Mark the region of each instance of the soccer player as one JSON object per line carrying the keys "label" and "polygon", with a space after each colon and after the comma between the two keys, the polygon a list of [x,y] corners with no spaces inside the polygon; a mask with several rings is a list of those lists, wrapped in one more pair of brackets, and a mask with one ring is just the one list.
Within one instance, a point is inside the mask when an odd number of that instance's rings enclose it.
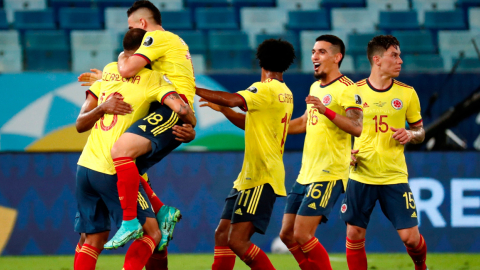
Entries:
{"label": "soccer player", "polygon": [[[364,116],[364,128],[360,138],[355,139],[354,149],[351,153],[356,153],[353,161],[355,165],[351,167],[347,189],[341,208],[341,217],[347,224],[346,252],[348,265],[350,270],[367,270],[367,261],[365,249],[365,236],[371,213],[378,199],[384,215],[390,220],[397,231],[415,265],[415,270],[425,270],[427,247],[425,241],[419,231],[414,199],[408,183],[408,174],[404,154],[404,145],[409,142],[417,144],[422,142],[425,136],[420,109],[419,99],[415,90],[411,87],[394,79],[399,76],[403,62],[400,56],[400,45],[397,39],[390,35],[381,35],[373,38],[368,44],[367,55],[371,65],[371,73],[369,77],[356,83],[362,93]],[[409,123],[410,130],[405,130],[405,120]]]}
{"label": "soccer player", "polygon": [[[158,101],[165,107],[170,107],[170,113],[156,123],[159,127],[173,119],[165,117],[175,114],[184,122],[195,125],[196,120],[192,110],[175,91],[175,89],[164,74],[146,69],[141,70],[138,74],[130,78],[122,78],[117,69],[117,63],[111,63],[104,68],[102,81],[93,85],[90,89],[77,121],[77,130],[81,132],[92,129],[90,136],[78,162],[76,195],[78,203],[78,217],[75,223],[75,231],[86,234],[86,239],[75,261],[75,269],[94,269],[98,256],[107,240],[110,229],[110,214],[119,228],[122,217],[122,209],[117,190],[114,162],[111,156],[111,150],[114,143],[127,128],[141,118],[146,116],[151,102]],[[148,197],[141,186],[136,199],[139,220],[143,225],[144,237],[134,241],[127,252],[125,259],[124,269],[142,269],[154,250],[156,245],[160,242],[161,236],[157,221],[148,201]],[[131,29],[124,38],[124,46],[125,54],[133,54],[143,38],[145,31],[140,29]],[[118,99],[125,102],[116,101],[123,115],[105,114],[106,103],[112,104],[111,99]],[[123,159],[122,163],[127,164],[131,162]],[[145,165],[139,161],[140,167]]]}
{"label": "soccer player", "polygon": [[362,129],[362,118],[361,99],[353,82],[341,73],[339,69],[345,54],[345,45],[341,39],[332,35],[322,35],[317,38],[313,48],[311,57],[314,69],[314,77],[318,80],[311,85],[309,96],[306,98],[307,108],[304,115],[290,122],[289,134],[306,133],[305,142],[300,173],[287,198],[280,237],[289,249],[299,264],[301,269],[331,269],[328,253],[315,236],[315,232],[319,224],[327,222],[329,214],[344,189],[343,181],[347,181],[351,146],[351,135],[360,136]]}
{"label": "soccer player", "polygon": [[[252,269],[274,269],[270,261],[264,252],[249,240],[255,232],[264,234],[268,226],[276,196],[286,196],[284,181],[285,174],[282,156],[290,119],[293,109],[293,95],[289,89],[283,81],[283,74],[293,62],[295,55],[293,47],[290,43],[281,40],[269,39],[259,45],[256,55],[262,68],[261,81],[255,83],[245,90],[234,93],[207,90],[198,88],[196,94],[202,97],[202,101],[209,101],[205,105],[223,113],[230,121],[238,127],[245,130],[245,155],[242,169],[229,195],[227,196],[220,222],[215,233],[215,251],[212,269],[217,270],[230,270],[234,268],[236,254]],[[239,107],[248,113],[238,113],[227,107]]]}
{"label": "soccer player", "polygon": [[[131,78],[146,66],[150,65],[152,69],[167,75],[181,97],[193,108],[193,98],[195,94],[195,82],[191,57],[186,43],[178,36],[165,30],[162,26],[161,13],[150,1],[136,1],[127,12],[129,29],[138,28],[148,31],[140,47],[132,57],[125,54],[120,55],[118,61],[118,70],[123,78]],[[118,187],[120,196],[126,199],[121,203],[124,210],[124,219],[121,227],[114,237],[106,244],[106,248],[115,248],[123,244],[139,231],[140,225],[136,217],[136,207],[135,200],[139,183],[139,171],[133,162],[128,166],[123,166],[117,170],[118,180]],[[112,157],[116,160],[127,160],[131,161],[144,154],[149,153],[151,148],[155,148],[150,139],[138,135],[145,134],[141,127],[149,126],[161,112],[157,112],[148,119],[142,119],[143,123],[136,123],[132,127],[135,131],[127,133],[118,140],[112,150]],[[171,238],[175,225],[181,214],[176,208],[166,206],[161,208],[157,216],[162,228],[162,241],[158,249],[163,249]],[[174,132],[180,132],[177,128],[173,128]],[[153,104],[152,107],[163,107]],[[149,161],[155,162],[150,156]],[[157,200],[158,204],[164,204]]]}

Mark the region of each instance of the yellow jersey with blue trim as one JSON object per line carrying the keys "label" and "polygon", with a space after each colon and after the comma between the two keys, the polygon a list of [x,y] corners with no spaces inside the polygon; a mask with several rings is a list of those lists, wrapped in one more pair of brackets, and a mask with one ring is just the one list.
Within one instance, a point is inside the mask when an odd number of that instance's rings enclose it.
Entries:
{"label": "yellow jersey with blue trim", "polygon": [[111,155],[111,150],[114,144],[123,133],[134,123],[141,118],[147,115],[151,102],[157,101],[162,103],[169,94],[176,93],[175,88],[172,84],[168,82],[166,75],[153,71],[144,68],[132,78],[124,78],[119,74],[116,61],[107,65],[103,71],[102,80],[94,83],[88,92],[98,97],[98,105],[115,96],[121,97],[127,103],[133,107],[133,112],[125,115],[118,115],[106,114],[98,120],[95,124],[79,159],[78,164],[82,166],[101,173],[112,175],[116,173]]}
{"label": "yellow jersey with blue trim", "polygon": [[256,82],[247,89],[236,93],[245,101],[242,109],[246,111],[245,134],[245,155],[242,170],[234,183],[234,188],[238,190],[244,190],[256,187],[265,184],[270,184],[277,195],[282,196],[286,196],[285,183],[284,185],[285,173],[283,159],[284,147],[288,131],[289,123],[293,110],[293,94],[283,81],[272,79],[268,79],[262,82]]}
{"label": "yellow jersey with blue trim", "polygon": [[406,128],[406,121],[410,124],[417,124],[422,121],[420,104],[418,96],[414,88],[396,80],[392,80],[391,85],[386,89],[380,90],[373,87],[367,78],[356,83],[359,89],[362,94],[364,115],[363,130],[361,136],[355,139],[354,149],[358,149],[359,153],[356,156],[358,162],[355,167],[351,167],[350,174],[351,179],[367,184],[382,185],[404,183],[408,183],[408,173],[404,153],[404,146],[392,137],[394,133],[391,128]]}
{"label": "yellow jersey with blue trim", "polygon": [[[312,108],[314,104],[307,104],[307,115],[306,134],[302,159],[302,166],[296,182],[305,185],[316,182],[322,182],[342,179],[345,184],[348,179],[350,159],[351,143],[351,135],[342,130],[325,116],[319,113],[317,109]],[[310,90],[310,95],[319,98],[325,106],[339,115],[346,116],[346,112],[351,109],[362,110],[361,105],[361,97],[354,82],[347,77],[343,75],[324,86],[320,80],[312,84]]]}
{"label": "yellow jersey with blue trim", "polygon": [[175,87],[177,92],[185,97],[193,110],[193,105],[195,93],[195,84],[194,71],[188,46],[178,35],[167,31],[156,30],[146,33],[140,47],[136,52],[135,55],[142,57],[151,65],[152,69],[161,73],[165,74]]}

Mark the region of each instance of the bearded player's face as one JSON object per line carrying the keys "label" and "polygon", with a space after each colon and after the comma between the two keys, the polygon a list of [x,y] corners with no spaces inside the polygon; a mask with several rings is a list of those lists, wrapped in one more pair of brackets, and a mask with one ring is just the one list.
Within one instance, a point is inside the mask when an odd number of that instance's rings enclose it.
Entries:
{"label": "bearded player's face", "polygon": [[384,53],[382,57],[381,56],[379,60],[381,72],[392,78],[395,78],[399,76],[401,70],[401,66],[403,63],[403,61],[400,56],[401,52],[399,46],[390,46]]}
{"label": "bearded player's face", "polygon": [[318,79],[324,78],[329,72],[334,69],[337,65],[335,57],[336,54],[333,47],[331,43],[324,41],[317,41],[314,46],[312,50],[312,57],[311,57],[313,65],[314,73],[314,77]]}

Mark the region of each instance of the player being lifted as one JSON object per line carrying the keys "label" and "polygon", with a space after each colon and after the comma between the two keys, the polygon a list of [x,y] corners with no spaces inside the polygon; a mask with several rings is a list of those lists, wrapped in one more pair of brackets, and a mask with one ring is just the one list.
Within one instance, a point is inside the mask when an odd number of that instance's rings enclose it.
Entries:
{"label": "player being lifted", "polygon": [[[283,81],[283,74],[293,62],[295,55],[293,47],[290,43],[281,40],[269,39],[259,45],[256,55],[262,69],[261,82],[255,83],[245,90],[234,93],[207,90],[198,88],[196,94],[202,97],[201,101],[209,101],[200,107],[207,106],[222,113],[236,126],[245,130],[245,154],[242,169],[229,195],[227,196],[220,222],[215,233],[215,251],[212,269],[217,270],[230,270],[234,268],[236,254],[252,269],[275,269],[264,252],[249,240],[255,232],[265,234],[271,215],[276,197],[286,195],[284,180],[285,174],[283,160],[283,151],[290,119],[293,109],[293,97],[291,92]],[[246,114],[238,113],[227,107],[238,107],[247,112]]]}
{"label": "player being lifted", "polygon": [[[182,98],[193,108],[193,98],[195,94],[195,82],[191,58],[187,44],[178,36],[163,29],[160,11],[150,1],[136,1],[127,12],[129,29],[140,28],[147,31],[141,46],[132,57],[122,54],[118,58],[118,69],[122,77],[129,78],[135,75],[146,66],[150,65],[153,70],[158,71],[166,75]],[[113,238],[106,244],[105,248],[116,248],[139,235],[141,227],[136,217],[135,199],[140,180],[145,185],[142,179],[138,177],[140,173],[133,162],[128,165],[117,171],[118,179],[118,186],[120,197],[126,198],[121,202],[124,210],[124,220],[122,226]],[[155,112],[155,108],[162,108],[154,103],[149,113],[151,117],[133,125],[132,129],[137,128],[132,132],[126,134],[119,139],[112,150],[112,155],[114,159],[131,161],[157,147],[153,141],[138,135],[145,134],[141,127],[150,127],[149,123],[156,121],[155,117],[163,112]],[[171,238],[175,224],[180,216],[180,212],[173,207],[163,206],[157,215],[162,231],[162,239],[159,249],[165,247]],[[174,134],[177,135],[181,132],[192,132],[191,126],[185,124],[185,127],[173,126]],[[164,205],[156,196],[151,204]],[[88,77],[96,77],[95,74],[87,73]]]}
{"label": "player being lifted", "polygon": [[[408,183],[408,174],[404,154],[404,144],[409,143],[420,143],[424,140],[425,134],[422,122],[419,99],[415,90],[411,87],[394,79],[399,76],[403,62],[400,56],[400,45],[397,39],[390,35],[381,35],[373,38],[368,44],[367,55],[371,65],[371,73],[369,78],[356,82],[362,94],[364,114],[364,128],[360,138],[355,139],[353,163],[357,162],[351,169],[346,194],[341,207],[341,217],[347,224],[346,252],[348,265],[350,270],[367,270],[367,264],[365,245],[365,236],[371,213],[378,199],[384,215],[390,220],[397,231],[415,265],[415,270],[426,270],[425,264],[427,248],[424,240],[419,231],[414,199]],[[405,130],[405,121],[409,122],[410,130]]]}
{"label": "player being lifted", "polygon": [[[169,107],[172,115],[176,115],[186,123],[195,125],[196,120],[192,110],[180,97],[165,75],[144,68],[138,74],[131,78],[121,78],[115,62],[109,64],[104,68],[102,81],[94,84],[88,92],[87,97],[77,120],[77,130],[81,132],[92,129],[90,136],[78,162],[76,195],[79,213],[75,223],[75,232],[86,233],[86,239],[75,261],[75,270],[94,269],[99,253],[102,251],[110,230],[110,215],[119,228],[123,213],[117,190],[117,178],[115,174],[114,161],[111,156],[111,150],[116,140],[129,128],[131,124],[146,116],[151,102],[158,101],[164,107]],[[143,226],[144,236],[133,242],[126,254],[124,270],[143,269],[155,248],[160,241],[161,235],[158,225],[144,189],[140,186],[134,202],[138,211],[138,217]],[[139,29],[132,29],[124,36],[124,53],[131,56],[138,47],[146,31]],[[105,104],[110,103],[110,99],[119,99],[125,102],[114,101],[121,108],[120,112],[125,115],[104,114]],[[148,162],[136,160],[139,167],[148,166]],[[122,166],[133,162],[129,160],[121,160]],[[169,120],[164,120],[159,126]]]}
{"label": "player being lifted", "polygon": [[307,109],[304,115],[290,122],[289,134],[306,133],[305,142],[300,173],[288,196],[280,236],[281,240],[285,243],[299,264],[301,269],[331,269],[328,253],[315,236],[315,232],[319,224],[327,222],[329,214],[344,189],[343,181],[347,182],[351,145],[351,135],[360,136],[362,129],[362,118],[361,99],[354,83],[340,72],[339,68],[345,55],[345,47],[343,41],[334,35],[322,35],[317,38],[312,51],[312,59],[314,70],[314,77],[319,80],[312,84],[309,95],[306,99]]}

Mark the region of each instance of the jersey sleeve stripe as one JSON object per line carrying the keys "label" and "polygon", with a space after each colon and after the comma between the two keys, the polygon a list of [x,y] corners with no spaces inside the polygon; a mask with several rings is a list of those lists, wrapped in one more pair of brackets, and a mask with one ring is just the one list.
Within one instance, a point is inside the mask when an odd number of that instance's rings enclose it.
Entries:
{"label": "jersey sleeve stripe", "polygon": [[243,107],[240,107],[239,105],[239,107],[241,110],[246,112],[247,110],[248,112],[248,108],[245,98],[241,95],[237,93],[234,93],[237,95],[242,98],[244,104]]}
{"label": "jersey sleeve stripe", "polygon": [[421,119],[417,121],[412,123],[409,122],[408,124],[411,125],[415,125],[420,123],[424,120],[422,119]]}
{"label": "jersey sleeve stripe", "polygon": [[176,93],[176,91],[171,91],[167,93],[163,96],[163,97],[161,101],[162,106],[164,104],[164,100],[170,95],[174,93]]}
{"label": "jersey sleeve stripe", "polygon": [[348,109],[347,107],[345,111],[352,110],[350,109],[354,109],[358,110],[363,111],[363,109],[358,107],[348,107]]}
{"label": "jersey sleeve stripe", "polygon": [[96,99],[97,101],[98,99],[98,98],[91,90],[87,90],[86,93],[86,97],[87,99],[89,94],[90,95]]}
{"label": "jersey sleeve stripe", "polygon": [[151,64],[151,60],[146,56],[142,54],[136,54],[138,53],[134,54],[134,56],[138,56],[143,58],[149,63],[147,64]]}

